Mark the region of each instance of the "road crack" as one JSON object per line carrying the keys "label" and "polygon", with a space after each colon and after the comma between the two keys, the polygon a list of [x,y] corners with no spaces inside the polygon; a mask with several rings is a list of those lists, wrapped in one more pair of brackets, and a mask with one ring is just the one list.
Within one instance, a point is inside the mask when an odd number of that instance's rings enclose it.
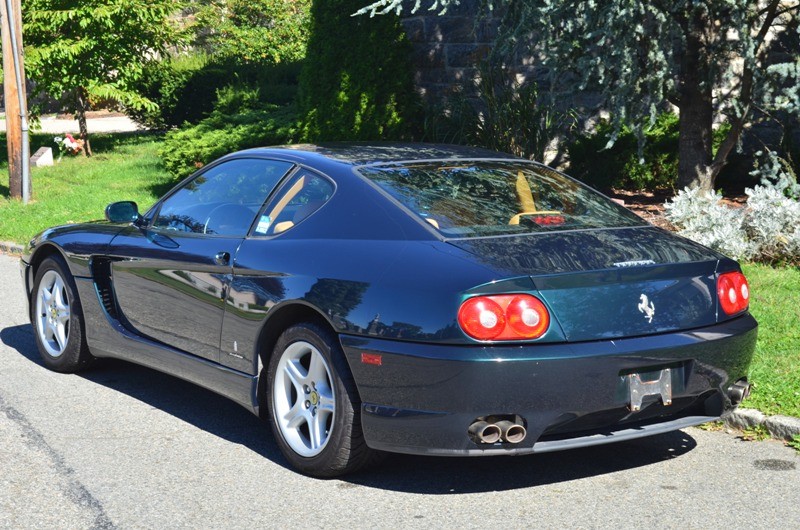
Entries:
{"label": "road crack", "polygon": [[92,495],[77,477],[75,471],[67,465],[63,457],[52,447],[48,444],[44,437],[21,412],[6,403],[0,395],[0,412],[6,415],[22,431],[26,445],[33,450],[41,452],[52,462],[55,472],[64,479],[65,483],[62,490],[66,497],[77,506],[90,512],[93,518],[93,523],[91,528],[101,530],[112,530],[117,528],[107,515],[100,501]]}

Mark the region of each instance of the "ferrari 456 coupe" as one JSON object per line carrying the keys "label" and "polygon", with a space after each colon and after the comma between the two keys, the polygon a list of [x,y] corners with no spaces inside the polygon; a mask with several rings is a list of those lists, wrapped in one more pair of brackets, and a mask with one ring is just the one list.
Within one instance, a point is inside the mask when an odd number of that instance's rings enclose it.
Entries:
{"label": "ferrari 456 coupe", "polygon": [[750,390],[747,378],[758,326],[748,311],[749,286],[735,260],[651,225],[607,197],[544,165],[484,150],[424,144],[344,144],[253,149],[227,155],[186,178],[143,214],[132,201],[109,204],[105,221],[50,228],[31,240],[20,263],[35,337],[45,366],[64,373],[83,369],[102,356],[126,359],[188,380],[229,398],[268,420],[286,461],[303,473],[326,478],[354,471],[386,452],[455,456],[527,454],[575,448],[647,436],[714,420],[734,409]]}

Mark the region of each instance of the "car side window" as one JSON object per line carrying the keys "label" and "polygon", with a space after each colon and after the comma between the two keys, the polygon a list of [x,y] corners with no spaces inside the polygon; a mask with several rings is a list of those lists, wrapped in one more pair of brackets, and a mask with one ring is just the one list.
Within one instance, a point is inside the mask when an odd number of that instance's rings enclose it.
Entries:
{"label": "car side window", "polygon": [[261,216],[255,230],[255,235],[272,235],[281,233],[298,224],[325,204],[334,193],[334,185],[330,180],[307,170],[301,170],[288,182],[284,185],[275,198],[271,200],[265,211]]}
{"label": "car side window", "polygon": [[176,192],[164,200],[153,222],[153,227],[172,231],[244,237],[249,229],[254,218],[266,199],[281,179],[292,167],[292,163],[259,159],[236,159],[218,165],[195,177]]}

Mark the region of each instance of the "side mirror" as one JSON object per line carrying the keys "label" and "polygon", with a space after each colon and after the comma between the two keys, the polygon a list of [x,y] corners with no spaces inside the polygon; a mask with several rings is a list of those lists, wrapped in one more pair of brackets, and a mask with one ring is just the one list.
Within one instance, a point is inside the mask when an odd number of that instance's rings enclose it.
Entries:
{"label": "side mirror", "polygon": [[141,218],[139,213],[137,204],[132,201],[123,201],[119,202],[115,202],[108,205],[105,210],[105,216],[108,221],[112,223],[135,223]]}

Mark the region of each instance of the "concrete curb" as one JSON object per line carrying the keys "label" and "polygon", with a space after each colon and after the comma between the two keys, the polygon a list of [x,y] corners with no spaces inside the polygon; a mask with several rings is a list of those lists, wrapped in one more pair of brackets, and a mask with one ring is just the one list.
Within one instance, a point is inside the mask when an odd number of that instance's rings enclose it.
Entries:
{"label": "concrete curb", "polygon": [[0,241],[0,253],[22,255],[24,248],[20,245],[12,242],[8,242]]}
{"label": "concrete curb", "polygon": [[759,426],[763,426],[770,434],[774,439],[791,440],[795,436],[800,435],[800,418],[779,415],[771,416],[767,416],[758,410],[752,409],[740,408],[735,410],[723,420],[727,426],[742,430]]}

